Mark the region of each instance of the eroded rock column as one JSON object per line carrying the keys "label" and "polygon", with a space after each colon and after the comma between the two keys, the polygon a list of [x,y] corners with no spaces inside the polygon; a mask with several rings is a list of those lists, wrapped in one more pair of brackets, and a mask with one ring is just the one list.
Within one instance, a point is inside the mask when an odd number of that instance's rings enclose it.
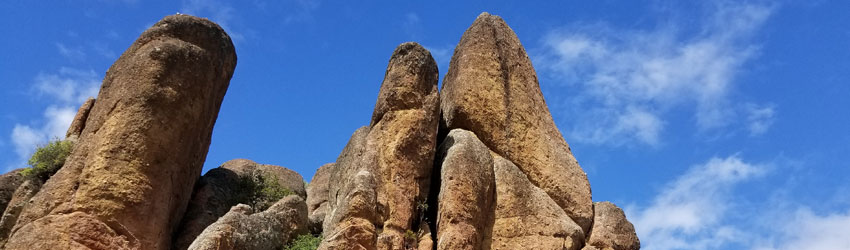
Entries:
{"label": "eroded rock column", "polygon": [[218,25],[205,19],[184,15],[167,16],[144,32],[107,71],[98,98],[87,117],[76,147],[63,168],[49,180],[22,213],[6,245],[7,249],[91,248],[96,249],[169,249],[172,234],[186,208],[195,182],[200,174],[209,147],[212,130],[236,63],[236,54],[230,38]]}

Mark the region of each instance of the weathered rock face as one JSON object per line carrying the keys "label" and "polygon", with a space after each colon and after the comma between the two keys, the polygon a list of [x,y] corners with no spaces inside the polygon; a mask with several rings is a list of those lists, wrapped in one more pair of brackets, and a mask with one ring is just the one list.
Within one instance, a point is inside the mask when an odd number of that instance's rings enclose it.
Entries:
{"label": "weathered rock face", "polygon": [[519,168],[511,162],[493,153],[496,190],[495,215],[492,232],[490,236],[490,249],[579,249],[583,243],[584,235],[580,227],[541,189],[533,185]]}
{"label": "weathered rock face", "polygon": [[66,133],[66,139],[74,140],[78,139],[82,132],[85,126],[86,121],[89,115],[91,110],[94,105],[96,100],[90,97],[82,104],[75,116],[69,128]]}
{"label": "weathered rock face", "polygon": [[490,234],[489,231],[492,226],[493,214],[493,204],[495,200],[495,188],[493,168],[493,160],[487,147],[471,132],[459,128],[451,131],[440,146],[440,171],[441,185],[439,191],[437,225],[437,249],[485,249],[485,237]]}
{"label": "weathered rock face", "polygon": [[0,218],[0,246],[3,246],[7,240],[11,231],[15,225],[21,212],[26,206],[31,198],[38,192],[43,184],[40,179],[34,178],[30,179],[25,179],[23,183],[18,186],[8,203],[8,205]]}
{"label": "weathered rock face", "polygon": [[456,49],[442,87],[441,93],[443,121],[448,129],[461,128],[474,132],[490,149],[516,164],[532,183],[543,190],[585,231],[589,231],[593,214],[589,182],[554,123],[541,93],[536,74],[524,49],[515,34],[500,17],[482,13],[464,34]]}
{"label": "weathered rock face", "polygon": [[312,178],[307,188],[307,201],[310,232],[319,235],[322,231],[322,225],[326,216],[328,207],[328,189],[331,170],[335,165],[335,163],[328,163],[318,168],[318,169]]}
{"label": "weathered rock face", "polygon": [[6,245],[6,249],[31,249],[36,241],[41,246],[78,246],[119,248],[166,249],[170,246],[172,233],[177,226],[189,200],[194,185],[201,171],[218,111],[236,64],[236,54],[230,38],[219,26],[205,19],[182,15],[174,15],[165,18],[143,33],[136,41],[111,67],[105,77],[97,100],[90,112],[76,146],[63,168],[49,180],[22,213]]}
{"label": "weathered rock face", "polygon": [[252,210],[249,206],[242,204],[233,207],[230,211],[204,230],[188,248],[192,250],[230,250],[241,249],[264,250],[274,250],[281,249],[288,243],[299,235],[307,233],[307,209],[305,201],[300,196],[290,195],[279,201],[265,211],[252,214]]}
{"label": "weathered rock face", "polygon": [[23,169],[16,169],[4,174],[0,175],[0,211],[4,211],[12,198],[15,191],[24,181],[24,179],[20,173]]}
{"label": "weathered rock face", "polygon": [[592,246],[600,249],[623,250],[635,250],[640,249],[640,242],[635,232],[634,226],[627,220],[623,211],[618,207],[612,203],[608,202],[596,202],[594,205],[594,223],[591,232],[587,241],[587,246]]}
{"label": "weathered rock face", "polygon": [[234,206],[240,203],[250,203],[249,198],[241,194],[245,192],[239,186],[240,178],[244,178],[256,171],[260,171],[265,176],[273,177],[282,187],[291,191],[303,200],[306,196],[303,179],[299,174],[289,169],[275,165],[259,164],[253,161],[245,159],[235,159],[224,163],[219,167],[208,171],[198,182],[180,226],[175,236],[173,249],[186,249],[204,229],[224,215]]}
{"label": "weathered rock face", "polygon": [[328,213],[323,226],[325,238],[322,244],[322,249],[346,249],[361,247],[368,249],[401,249],[416,244],[415,238],[405,237],[408,231],[416,232],[421,218],[417,203],[424,203],[428,194],[433,163],[439,114],[439,97],[437,89],[437,70],[436,63],[427,50],[417,43],[404,43],[397,47],[390,60],[373,114],[370,127],[359,129],[339,157],[330,177],[328,208]]}

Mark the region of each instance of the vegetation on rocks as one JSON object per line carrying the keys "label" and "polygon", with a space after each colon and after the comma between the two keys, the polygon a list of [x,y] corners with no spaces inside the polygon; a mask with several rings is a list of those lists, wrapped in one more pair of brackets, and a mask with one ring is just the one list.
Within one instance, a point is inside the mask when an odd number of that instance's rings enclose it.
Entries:
{"label": "vegetation on rocks", "polygon": [[299,236],[288,245],[283,248],[283,250],[313,250],[317,249],[322,240],[322,236],[315,236],[311,234],[304,234]]}
{"label": "vegetation on rocks", "polygon": [[248,202],[255,212],[260,212],[265,210],[272,206],[276,202],[285,197],[294,194],[292,191],[282,186],[274,176],[259,170],[254,170],[247,174],[240,176],[238,186],[240,195],[239,199]]}
{"label": "vegetation on rocks", "polygon": [[69,140],[61,140],[55,139],[36,149],[36,150],[28,161],[29,168],[24,169],[21,173],[22,176],[29,178],[36,178],[45,181],[58,171],[64,164],[66,159],[70,154],[73,148],[73,142]]}

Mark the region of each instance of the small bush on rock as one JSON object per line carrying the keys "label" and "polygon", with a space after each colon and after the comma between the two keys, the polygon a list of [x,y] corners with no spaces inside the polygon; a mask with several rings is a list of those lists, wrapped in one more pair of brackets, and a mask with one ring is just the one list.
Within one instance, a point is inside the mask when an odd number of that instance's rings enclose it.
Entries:
{"label": "small bush on rock", "polygon": [[313,250],[317,249],[322,240],[322,236],[314,236],[310,234],[305,234],[299,236],[288,245],[283,248],[283,250]]}
{"label": "small bush on rock", "polygon": [[256,212],[264,211],[281,199],[294,193],[292,191],[280,185],[280,184],[275,177],[260,170],[255,170],[239,178],[239,183],[238,183],[242,200],[248,203],[254,210]]}
{"label": "small bush on rock", "polygon": [[67,158],[70,154],[73,148],[73,142],[68,140],[62,140],[54,139],[47,144],[36,149],[36,150],[28,161],[30,168],[24,169],[21,173],[22,176],[29,178],[36,178],[45,181],[58,171],[64,164]]}

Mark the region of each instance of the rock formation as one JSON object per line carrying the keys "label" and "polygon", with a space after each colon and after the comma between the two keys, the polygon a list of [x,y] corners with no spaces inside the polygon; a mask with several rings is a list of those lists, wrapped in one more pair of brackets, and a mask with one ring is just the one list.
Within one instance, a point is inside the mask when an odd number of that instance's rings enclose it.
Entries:
{"label": "rock formation", "polygon": [[417,43],[405,43],[398,46],[391,56],[369,127],[358,129],[332,168],[330,178],[327,216],[324,222],[324,240],[321,249],[343,249],[360,248],[401,249],[417,244],[408,232],[418,231],[422,212],[416,205],[426,201],[429,189],[438,128],[439,98],[437,87],[438,73],[436,63],[427,50]]}
{"label": "rock formation", "polygon": [[77,140],[83,131],[87,119],[93,106],[94,106],[96,99],[92,98],[88,98],[81,106],[75,116],[69,128],[66,133],[66,139],[73,140]]}
{"label": "rock formation", "polygon": [[261,171],[261,174],[271,177],[284,188],[291,191],[303,201],[307,196],[301,175],[289,169],[275,165],[259,164],[253,161],[245,159],[235,159],[224,163],[220,167],[209,170],[205,175],[200,178],[187,208],[179,229],[175,233],[173,249],[186,249],[204,229],[224,215],[234,206],[241,204],[250,204],[249,199],[240,185],[240,178],[245,178],[257,171]]}
{"label": "rock formation", "polygon": [[307,198],[306,202],[308,207],[308,211],[310,228],[311,233],[318,234],[322,233],[322,227],[328,208],[328,191],[330,174],[336,163],[328,163],[318,168],[311,180],[307,188]]}
{"label": "rock formation", "polygon": [[[529,57],[516,35],[500,17],[482,13],[465,32],[456,48],[439,92],[437,64],[426,49],[413,41],[399,45],[391,55],[369,124],[356,130],[335,162],[321,166],[306,187],[302,176],[292,170],[242,159],[231,160],[199,177],[209,146],[213,126],[237,60],[231,40],[219,26],[204,19],[184,15],[168,16],[143,33],[107,72],[98,98],[84,102],[66,135],[77,143],[65,165],[47,182],[20,179],[16,172],[0,176],[0,208],[6,208],[0,221],[0,249],[280,249],[301,234],[323,235],[319,249],[580,249],[631,250],[641,248],[633,227],[621,209],[608,202],[592,202],[589,182],[551,117]],[[270,180],[277,191],[258,204],[256,184]]]}
{"label": "rock formation", "polygon": [[282,249],[286,243],[293,239],[298,235],[307,233],[307,208],[303,198],[297,195],[291,195],[281,200],[265,211],[254,214],[249,206],[242,204],[233,207],[230,211],[204,230],[187,249],[194,250],[230,250],[241,249],[264,250],[275,250]]}
{"label": "rock formation", "polygon": [[235,50],[229,37],[219,26],[205,19],[182,15],[174,15],[165,18],[143,33],[107,71],[97,100],[89,112],[75,148],[63,168],[50,179],[23,210],[5,247],[9,249],[45,249],[41,247],[111,249],[141,248],[146,249],[168,249],[171,243],[171,235],[177,226],[189,200],[195,182],[200,174],[208,149],[213,126],[236,63]]}
{"label": "rock formation", "polygon": [[492,150],[517,165],[534,185],[543,189],[585,232],[590,229],[593,214],[589,182],[554,123],[541,93],[536,74],[526,53],[515,34],[500,17],[482,13],[465,32],[456,48],[441,90],[443,120],[447,129],[462,128],[473,132]]}

